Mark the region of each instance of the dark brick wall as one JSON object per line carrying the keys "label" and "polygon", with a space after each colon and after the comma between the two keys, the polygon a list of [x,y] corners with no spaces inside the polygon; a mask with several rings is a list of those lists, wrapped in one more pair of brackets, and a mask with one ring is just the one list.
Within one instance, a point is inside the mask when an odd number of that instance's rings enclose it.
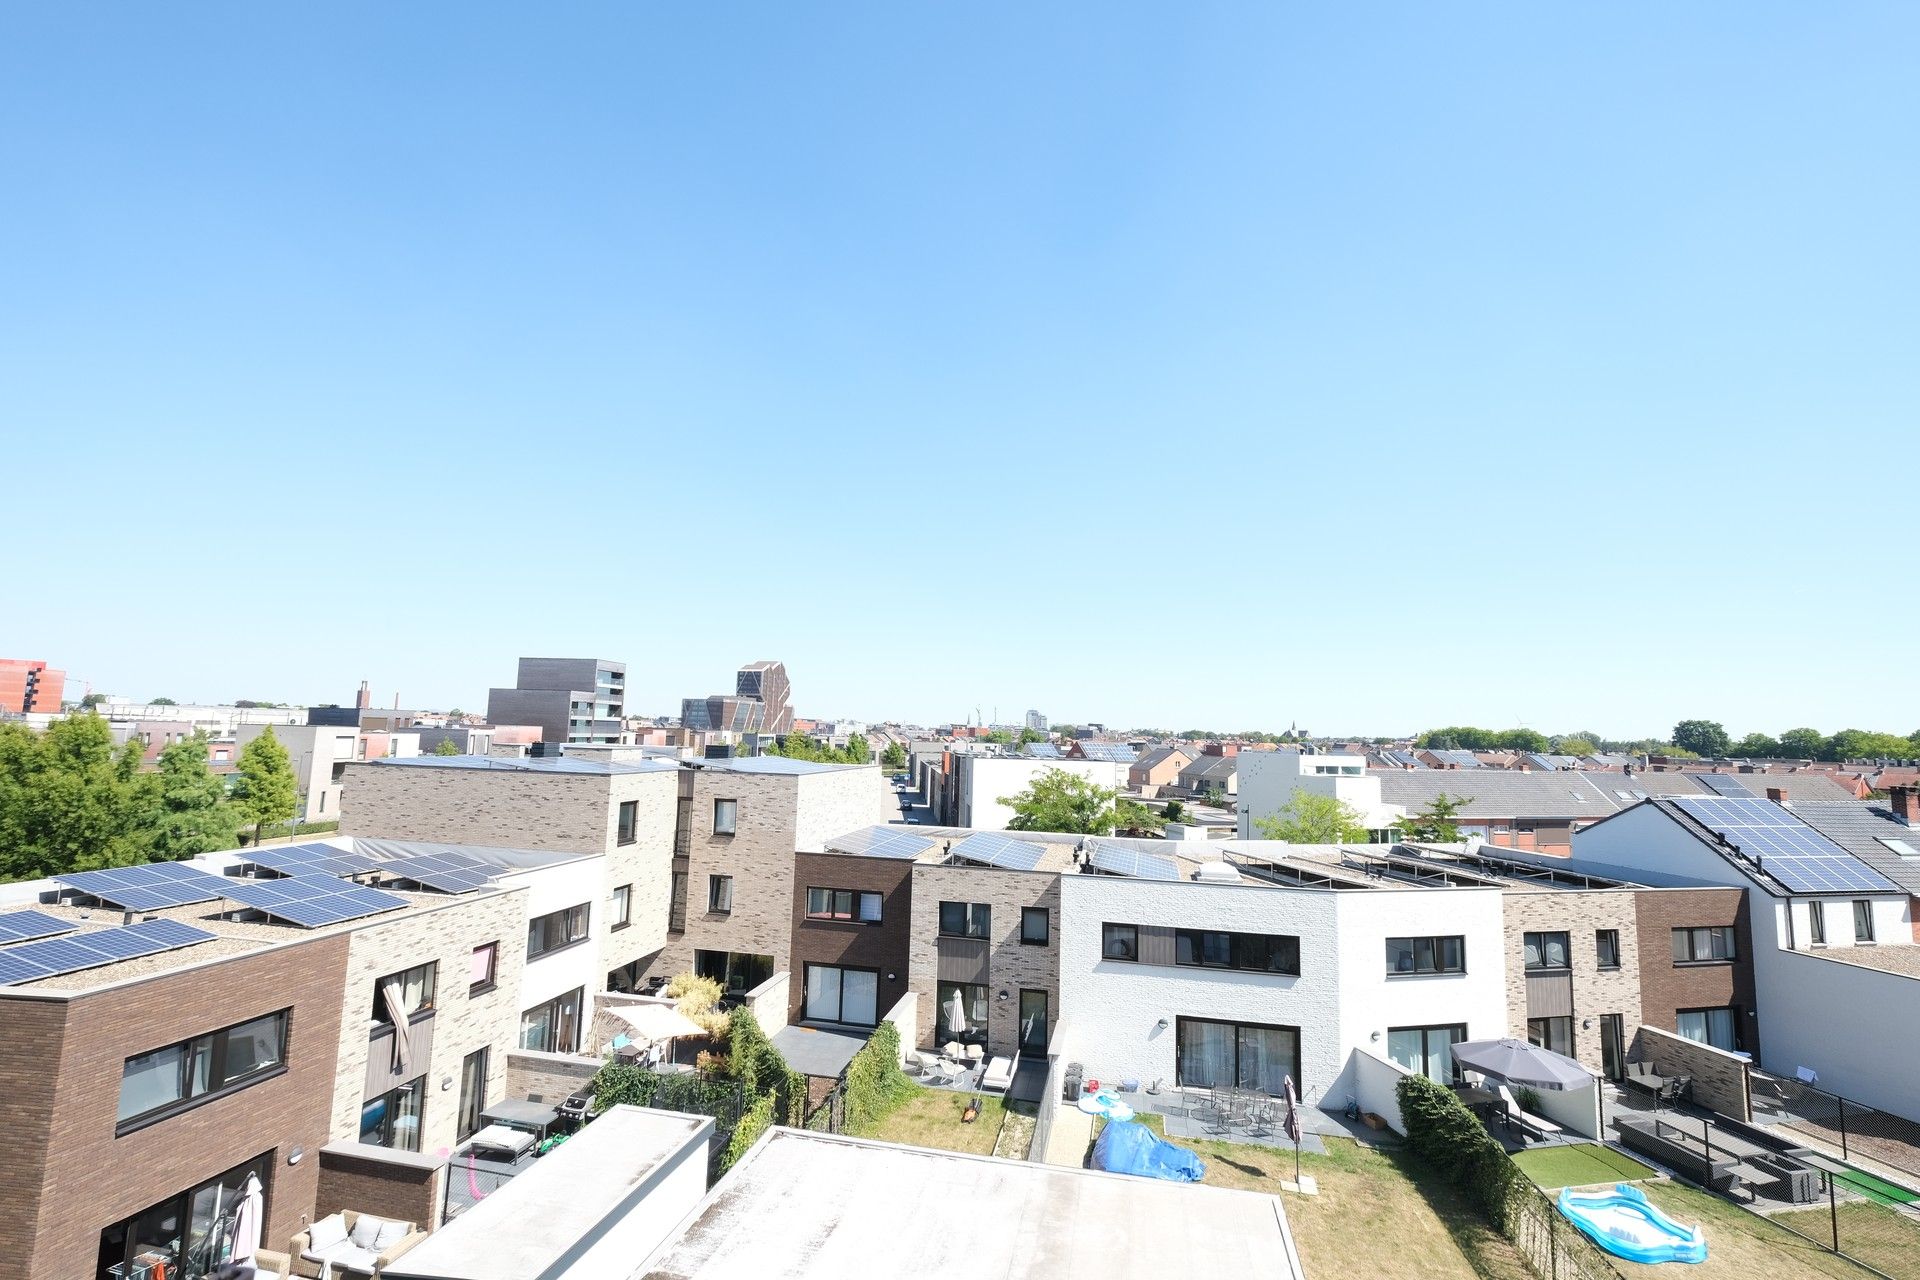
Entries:
{"label": "dark brick wall", "polygon": [[[4,1071],[7,1147],[0,1177],[0,1280],[92,1275],[101,1229],[264,1152],[273,1151],[265,1246],[281,1250],[314,1206],[319,1151],[326,1142],[339,1039],[347,937],[341,933],[118,987],[82,993],[49,1008],[65,1014],[63,1030],[26,1001],[0,1001],[0,1071]],[[120,1077],[127,1057],[290,1006],[288,1071],[122,1137],[115,1138]],[[294,1145],[305,1148],[307,1158],[290,1167],[285,1156]]]}
{"label": "dark brick wall", "polygon": [[[804,1016],[805,966],[810,963],[875,969],[879,971],[877,1013],[882,1016],[909,991],[908,969],[911,928],[911,861],[821,853],[796,853],[795,858],[791,954],[790,1019],[797,1022]],[[882,923],[828,922],[806,919],[806,891],[810,887],[873,891],[883,894]]]}
{"label": "dark brick wall", "polygon": [[442,1163],[421,1167],[415,1162],[399,1163],[334,1152],[317,1153],[318,1183],[313,1213],[315,1219],[346,1210],[410,1222],[422,1231],[435,1229],[441,1197],[441,1180],[448,1166]]}
{"label": "dark brick wall", "polygon": [[[1674,1031],[1677,1010],[1738,1005],[1738,1033],[1742,1049],[1758,1051],[1759,1019],[1749,1015],[1756,1010],[1750,921],[1747,891],[1733,888],[1645,890],[1634,894],[1639,938],[1643,1023],[1667,1031]],[[1676,928],[1707,927],[1735,925],[1738,960],[1730,964],[1675,965],[1671,958],[1671,931]]]}

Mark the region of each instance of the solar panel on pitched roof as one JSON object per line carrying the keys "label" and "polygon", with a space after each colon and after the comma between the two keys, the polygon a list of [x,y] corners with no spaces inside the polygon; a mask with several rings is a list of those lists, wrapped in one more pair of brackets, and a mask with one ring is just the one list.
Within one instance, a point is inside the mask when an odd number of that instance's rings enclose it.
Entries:
{"label": "solar panel on pitched roof", "polygon": [[970,836],[954,844],[950,850],[950,854],[972,861],[1007,869],[1020,870],[1035,870],[1044,851],[1041,846],[991,832],[982,832]]}
{"label": "solar panel on pitched roof", "polygon": [[380,870],[382,864],[365,854],[342,850],[330,845],[317,843],[291,846],[256,849],[247,858],[256,865],[284,875],[303,874],[347,876]]}
{"label": "solar panel on pitched roof", "polygon": [[225,897],[279,919],[311,929],[406,906],[408,900],[394,893],[353,884],[328,877],[298,875],[276,880],[227,880]]}
{"label": "solar panel on pitched roof", "polygon": [[74,931],[77,926],[42,912],[31,910],[24,910],[0,915],[0,943],[9,943],[53,936]]}
{"label": "solar panel on pitched roof", "polygon": [[1756,793],[1736,777],[1714,773],[1702,773],[1690,775],[1695,781],[1717,795],[1738,798],[1755,797]]}
{"label": "solar panel on pitched roof", "polygon": [[1178,864],[1163,856],[1110,845],[1103,842],[1094,842],[1091,847],[1089,857],[1090,864],[1105,872],[1140,879],[1176,881],[1182,879]]}
{"label": "solar panel on pitched roof", "polygon": [[223,895],[224,878],[176,863],[154,863],[121,868],[60,874],[51,877],[57,883],[126,910],[139,911],[154,910],[217,899]]}
{"label": "solar panel on pitched roof", "polygon": [[1777,804],[1755,797],[1673,796],[1671,802],[1725,840],[1791,892],[1807,893],[1842,892],[1900,893],[1890,880]]}
{"label": "solar panel on pitched roof", "polygon": [[214,934],[179,921],[157,919],[130,926],[84,933],[72,937],[25,943],[0,952],[0,985],[55,976],[214,940]]}
{"label": "solar panel on pitched roof", "polygon": [[486,887],[495,874],[476,860],[448,853],[412,855],[391,860],[378,867],[382,873],[444,892],[459,893]]}

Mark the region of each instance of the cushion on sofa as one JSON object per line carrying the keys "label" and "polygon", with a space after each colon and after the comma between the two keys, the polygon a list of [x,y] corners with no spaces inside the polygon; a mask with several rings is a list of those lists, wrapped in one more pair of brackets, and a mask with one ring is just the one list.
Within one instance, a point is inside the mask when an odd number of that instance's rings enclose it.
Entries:
{"label": "cushion on sofa", "polygon": [[317,1251],[310,1248],[302,1254],[305,1259],[312,1262],[329,1264],[335,1268],[349,1268],[366,1272],[372,1272],[380,1256],[375,1251],[359,1248],[348,1240],[337,1244],[327,1251]]}
{"label": "cushion on sofa", "polygon": [[387,1221],[369,1214],[361,1213],[357,1217],[349,1233],[351,1241],[358,1249],[373,1249],[381,1229],[387,1226]]}
{"label": "cushion on sofa", "polygon": [[314,1222],[309,1229],[308,1249],[314,1252],[323,1252],[349,1240],[349,1232],[342,1215],[337,1213]]}
{"label": "cushion on sofa", "polygon": [[411,1224],[402,1221],[388,1220],[382,1224],[371,1247],[377,1252],[384,1252],[404,1239],[411,1233]]}

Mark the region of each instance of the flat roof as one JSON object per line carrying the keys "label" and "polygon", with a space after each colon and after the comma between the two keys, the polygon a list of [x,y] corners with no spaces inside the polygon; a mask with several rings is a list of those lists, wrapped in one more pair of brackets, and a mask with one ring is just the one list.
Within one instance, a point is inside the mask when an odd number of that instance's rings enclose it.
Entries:
{"label": "flat roof", "polygon": [[603,1113],[557,1148],[383,1269],[383,1274],[408,1280],[521,1280],[541,1276],[592,1237],[605,1222],[628,1211],[650,1191],[649,1180],[680,1152],[712,1131],[712,1118],[620,1105]]}
{"label": "flat roof", "polygon": [[742,1277],[987,1276],[1002,1280],[1156,1280],[1182,1275],[1302,1277],[1280,1200],[1271,1195],[940,1151],[776,1128],[746,1155],[630,1280],[737,1280]]}
{"label": "flat roof", "polygon": [[482,770],[604,776],[678,771],[679,764],[663,761],[613,761],[586,759],[575,756],[543,757],[502,757],[467,755],[440,756],[423,755],[416,757],[387,757],[374,760],[345,762],[392,767]]}
{"label": "flat roof", "polygon": [[876,764],[858,764],[817,762],[778,756],[742,757],[706,759],[693,759],[685,762],[700,768],[738,773],[797,776],[861,769],[877,768]]}

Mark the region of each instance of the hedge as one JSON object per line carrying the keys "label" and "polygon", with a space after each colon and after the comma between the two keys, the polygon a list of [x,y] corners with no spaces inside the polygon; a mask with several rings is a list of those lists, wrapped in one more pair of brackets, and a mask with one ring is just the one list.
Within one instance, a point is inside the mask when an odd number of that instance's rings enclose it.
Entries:
{"label": "hedge", "polygon": [[849,1063],[845,1078],[845,1130],[858,1134],[869,1129],[913,1093],[916,1087],[900,1068],[900,1041],[898,1029],[893,1023],[883,1021]]}
{"label": "hedge", "polygon": [[760,1096],[742,1116],[727,1145],[719,1167],[721,1174],[731,1168],[773,1124],[776,1101],[772,1094]]}
{"label": "hedge", "polygon": [[1515,1180],[1522,1176],[1499,1142],[1490,1135],[1477,1117],[1460,1102],[1450,1089],[1422,1075],[1408,1075],[1399,1080],[1396,1091],[1408,1142],[1416,1153],[1452,1183],[1464,1189],[1496,1228],[1506,1231],[1509,1195]]}
{"label": "hedge", "polygon": [[784,1117],[783,1124],[796,1125],[802,1124],[807,1101],[806,1078],[792,1069],[759,1026],[752,1012],[743,1006],[732,1010],[729,1021],[729,1073],[752,1095],[766,1095],[775,1099],[775,1113]]}

